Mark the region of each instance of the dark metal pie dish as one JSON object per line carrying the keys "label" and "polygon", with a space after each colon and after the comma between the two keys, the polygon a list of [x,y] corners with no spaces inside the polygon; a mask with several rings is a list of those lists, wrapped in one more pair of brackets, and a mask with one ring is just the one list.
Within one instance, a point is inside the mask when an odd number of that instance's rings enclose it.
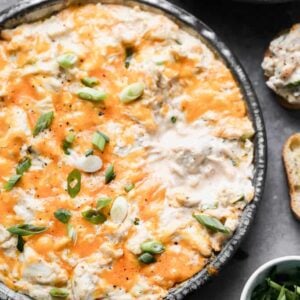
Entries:
{"label": "dark metal pie dish", "polygon": [[[190,33],[197,36],[209,46],[209,48],[217,54],[231,71],[240,88],[245,100],[248,111],[248,115],[252,122],[256,133],[254,139],[254,175],[253,184],[255,191],[254,198],[247,206],[244,210],[240,219],[239,224],[235,232],[232,236],[226,243],[221,252],[214,256],[207,267],[189,279],[171,289],[165,299],[182,299],[189,293],[203,286],[213,275],[209,270],[215,270],[219,271],[232,257],[249,229],[254,218],[257,207],[262,198],[264,184],[265,180],[267,155],[267,145],[265,129],[262,113],[254,91],[242,67],[229,49],[210,28],[192,15],[173,4],[165,0],[143,0],[137,1],[115,0],[102,0],[101,3],[115,3],[129,5],[134,5],[139,4],[143,9],[166,15]],[[32,22],[51,15],[71,5],[80,2],[75,0],[29,0],[22,1],[0,13],[0,28],[12,28],[20,24],[28,22]],[[0,299],[7,299],[22,300],[29,299],[27,296],[14,292],[4,285],[0,283]],[[81,1],[83,3],[98,1]]]}

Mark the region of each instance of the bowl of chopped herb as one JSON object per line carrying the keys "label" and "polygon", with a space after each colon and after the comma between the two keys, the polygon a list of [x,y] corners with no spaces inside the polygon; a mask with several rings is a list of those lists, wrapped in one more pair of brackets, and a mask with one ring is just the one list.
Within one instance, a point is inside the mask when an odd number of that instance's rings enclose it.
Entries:
{"label": "bowl of chopped herb", "polygon": [[251,276],[246,283],[242,292],[240,300],[300,300],[300,256],[285,256],[269,261],[257,269]]}

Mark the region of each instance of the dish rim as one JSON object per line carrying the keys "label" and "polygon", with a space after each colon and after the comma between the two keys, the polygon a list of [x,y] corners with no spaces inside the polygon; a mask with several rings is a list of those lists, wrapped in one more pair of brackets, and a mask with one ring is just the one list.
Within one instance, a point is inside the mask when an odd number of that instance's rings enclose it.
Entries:
{"label": "dish rim", "polygon": [[[210,27],[188,12],[174,4],[165,0],[93,0],[89,1],[67,0],[24,0],[0,12],[0,30],[13,27],[23,23],[35,21],[42,17],[46,17],[58,12],[72,4],[83,3],[95,3],[99,2],[107,4],[139,5],[144,9],[157,12],[166,15],[190,33],[195,34],[215,53],[219,56],[230,70],[240,89],[247,107],[247,111],[248,115],[251,120],[256,132],[254,139],[254,158],[253,160],[254,172],[253,184],[255,192],[253,199],[245,208],[239,220],[239,224],[235,232],[222,248],[221,252],[214,257],[205,268],[190,278],[170,289],[165,299],[170,300],[178,300],[183,299],[186,295],[202,286],[210,279],[214,276],[212,270],[220,271],[232,257],[248,231],[255,215],[258,204],[262,199],[266,175],[267,165],[267,139],[263,116],[258,99],[247,75],[238,60],[232,52]],[[7,300],[19,300],[32,299],[27,296],[13,291],[7,287],[2,283],[0,283],[0,298]]]}

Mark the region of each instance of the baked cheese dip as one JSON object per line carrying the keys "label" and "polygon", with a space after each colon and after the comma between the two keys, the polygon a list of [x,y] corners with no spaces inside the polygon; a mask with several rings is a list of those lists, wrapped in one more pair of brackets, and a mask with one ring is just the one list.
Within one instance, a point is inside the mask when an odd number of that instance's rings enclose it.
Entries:
{"label": "baked cheese dip", "polygon": [[290,106],[299,106],[295,108],[300,108],[300,61],[299,48],[300,24],[296,24],[289,30],[272,41],[262,64],[262,67],[267,78],[267,85],[278,94],[285,99]]}
{"label": "baked cheese dip", "polygon": [[0,279],[9,287],[37,299],[161,299],[167,295],[169,289],[189,278],[205,267],[211,258],[218,253],[237,227],[243,209],[253,198],[253,129],[242,94],[229,69],[202,41],[186,32],[165,16],[144,11],[139,8],[113,5],[91,4],[71,7],[45,20],[3,31],[0,46],[1,83],[0,122]]}

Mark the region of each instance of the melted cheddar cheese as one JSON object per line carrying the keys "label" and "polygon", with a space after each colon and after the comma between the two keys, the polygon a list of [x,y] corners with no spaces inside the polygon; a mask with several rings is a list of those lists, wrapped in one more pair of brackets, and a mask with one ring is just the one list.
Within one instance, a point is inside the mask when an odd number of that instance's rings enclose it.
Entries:
{"label": "melted cheddar cheese", "polygon": [[[162,299],[169,289],[189,278],[205,267],[212,255],[222,249],[222,245],[236,229],[242,210],[253,197],[253,145],[251,139],[254,133],[241,92],[231,73],[221,60],[199,39],[190,35],[164,16],[129,7],[113,5],[90,4],[68,8],[45,20],[3,31],[0,43],[0,186],[0,279],[9,287],[38,299],[52,299],[53,289],[64,290],[64,299]],[[82,80],[87,77],[97,79],[92,92],[105,91],[105,100],[89,101],[77,93],[84,87]],[[148,241],[158,241],[164,250],[150,255],[154,261],[150,263],[141,262],[141,255],[148,252],[142,249],[142,244]],[[120,95],[125,88],[138,82],[143,88],[131,103],[123,103]],[[7,189],[7,184],[25,158],[30,161],[30,167]],[[68,182],[68,176],[75,169],[81,174],[80,189],[73,197],[69,192],[78,182]],[[218,221],[217,227],[226,228],[225,232],[196,221],[195,215],[204,215]],[[25,235],[12,229],[22,225],[44,227],[42,232]],[[93,142],[96,131],[103,133],[110,139],[105,141],[103,152]],[[82,215],[89,209],[97,216],[104,216],[105,221],[93,223]],[[64,223],[54,215],[60,208],[70,213],[70,219]],[[75,58],[69,67],[62,66],[59,58],[67,54]],[[96,208],[97,199],[110,197],[111,202],[100,210]],[[53,120],[43,123],[40,116],[53,112]],[[63,145],[70,132],[74,135],[66,150]],[[42,124],[42,128],[35,135],[36,126]],[[16,244],[23,238],[24,248]],[[114,174],[106,174],[112,165]]]}

